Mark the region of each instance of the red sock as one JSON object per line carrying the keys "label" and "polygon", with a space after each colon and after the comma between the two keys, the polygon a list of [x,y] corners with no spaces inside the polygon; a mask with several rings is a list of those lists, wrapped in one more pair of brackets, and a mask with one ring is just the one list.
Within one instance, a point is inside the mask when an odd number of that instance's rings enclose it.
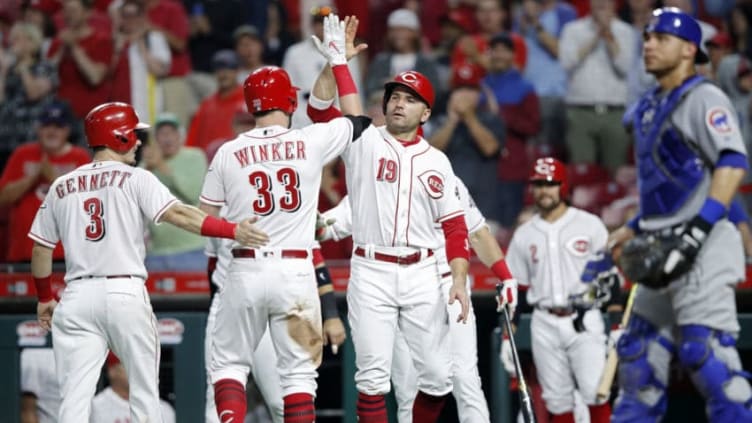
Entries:
{"label": "red sock", "polygon": [[433,396],[419,391],[415,399],[413,406],[413,423],[434,423],[438,418],[444,405],[447,395],[441,396]]}
{"label": "red sock", "polygon": [[592,405],[588,406],[590,417],[590,423],[606,423],[610,422],[611,413],[611,409],[610,404],[607,402],[601,405]]}
{"label": "red sock", "polygon": [[214,384],[215,401],[216,407],[220,422],[224,423],[232,421],[243,421],[245,417],[247,409],[245,389],[241,383],[232,379],[222,379]]}
{"label": "red sock", "polygon": [[387,413],[385,399],[385,395],[370,395],[359,393],[357,401],[357,415],[359,423],[388,423]]}
{"label": "red sock", "polygon": [[551,416],[550,423],[575,423],[574,415],[572,411],[567,413],[559,414],[552,414]]}
{"label": "red sock", "polygon": [[294,393],[284,397],[284,423],[311,423],[315,421],[315,415],[314,400],[312,395],[305,393]]}

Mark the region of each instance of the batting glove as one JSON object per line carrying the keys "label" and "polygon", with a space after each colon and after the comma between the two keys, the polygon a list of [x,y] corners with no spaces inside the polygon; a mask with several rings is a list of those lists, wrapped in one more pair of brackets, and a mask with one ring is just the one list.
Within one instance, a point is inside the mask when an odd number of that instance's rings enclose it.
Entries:
{"label": "batting glove", "polygon": [[312,37],[313,42],[318,50],[327,60],[331,66],[342,65],[347,63],[346,52],[346,41],[345,24],[344,20],[340,21],[339,17],[333,13],[324,17],[323,26],[324,32],[323,41],[314,35]]}
{"label": "batting glove", "polygon": [[511,342],[507,334],[503,335],[499,358],[504,368],[508,374],[512,377],[517,377],[517,375],[512,352]]}
{"label": "batting glove", "polygon": [[318,241],[325,241],[335,239],[335,235],[334,230],[332,226],[337,219],[331,218],[327,219],[321,213],[317,213],[317,218],[315,226],[315,239]]}
{"label": "batting glove", "polygon": [[512,278],[503,281],[496,286],[497,296],[496,294],[497,308],[497,312],[501,312],[506,305],[509,305],[510,310],[510,319],[514,314],[514,312],[518,303],[518,284],[516,280]]}
{"label": "batting glove", "polygon": [[713,225],[699,215],[696,216],[687,224],[679,235],[680,241],[676,248],[670,251],[664,264],[663,271],[666,276],[667,280],[673,280],[687,272],[692,266],[699,252]]}

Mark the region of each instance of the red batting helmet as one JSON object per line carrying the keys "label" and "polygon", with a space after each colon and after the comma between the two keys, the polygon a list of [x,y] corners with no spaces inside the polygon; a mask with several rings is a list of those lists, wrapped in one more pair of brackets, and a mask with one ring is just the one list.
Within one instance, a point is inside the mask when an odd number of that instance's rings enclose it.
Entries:
{"label": "red batting helmet", "polygon": [[532,169],[529,179],[529,181],[541,181],[558,182],[560,185],[560,195],[565,198],[569,193],[569,186],[566,165],[558,159],[551,157],[545,157],[537,159]]}
{"label": "red batting helmet", "polygon": [[435,95],[431,82],[422,73],[415,71],[405,71],[395,76],[392,81],[385,83],[384,88],[385,89],[382,106],[384,114],[386,111],[386,105],[394,89],[400,85],[407,88],[426,104],[429,109],[433,107]]}
{"label": "red batting helmet", "polygon": [[97,106],[88,113],[85,119],[85,133],[90,147],[107,147],[119,153],[126,153],[136,145],[138,140],[135,130],[150,128],[147,124],[141,123],[132,106],[126,103],[118,102],[109,102]]}
{"label": "red batting helmet", "polygon": [[280,110],[287,114],[292,114],[295,110],[297,106],[297,91],[299,88],[293,86],[288,74],[284,69],[274,66],[265,66],[251,73],[246,79],[243,86],[244,90],[245,101],[249,112],[253,114],[273,110]]}

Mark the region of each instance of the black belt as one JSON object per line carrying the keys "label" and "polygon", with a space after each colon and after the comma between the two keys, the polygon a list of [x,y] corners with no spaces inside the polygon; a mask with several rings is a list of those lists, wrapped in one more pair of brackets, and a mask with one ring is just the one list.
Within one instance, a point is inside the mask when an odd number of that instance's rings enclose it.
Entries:
{"label": "black belt", "polygon": [[441,277],[442,279],[447,277],[451,275],[451,271],[447,272],[446,272],[442,274],[441,273]]}
{"label": "black belt", "polygon": [[[233,249],[232,254],[234,258],[257,258],[275,257],[277,253],[274,251],[259,251],[257,254],[256,250],[250,249]],[[292,258],[303,259],[308,258],[309,253],[308,250],[279,250],[279,258]]]}
{"label": "black belt", "polygon": [[[411,254],[402,256],[398,256],[374,252],[373,259],[402,265],[410,265],[418,262],[425,258],[433,256],[433,250],[429,249],[425,257],[422,257],[421,251]],[[354,253],[355,254],[361,257],[367,257],[365,249],[361,247],[356,247]]]}
{"label": "black belt", "polygon": [[574,308],[570,307],[545,307],[536,305],[535,308],[537,309],[559,317],[563,317],[570,316],[575,313]]}
{"label": "black belt", "polygon": [[75,278],[70,279],[69,282],[85,279],[95,279],[97,278],[114,279],[135,278],[142,279],[142,277],[134,275],[121,274],[121,275],[93,275],[80,276]]}

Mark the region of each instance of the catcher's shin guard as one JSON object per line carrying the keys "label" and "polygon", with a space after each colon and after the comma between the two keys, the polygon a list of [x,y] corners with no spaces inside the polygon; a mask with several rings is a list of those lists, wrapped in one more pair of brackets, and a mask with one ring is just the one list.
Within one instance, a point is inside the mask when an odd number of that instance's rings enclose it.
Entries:
{"label": "catcher's shin guard", "polygon": [[620,390],[612,416],[612,423],[652,423],[660,421],[667,409],[666,389],[668,381],[669,365],[674,348],[670,341],[661,335],[651,323],[637,315],[632,315],[629,323],[624,333],[618,341],[617,350],[620,359],[619,370],[619,380]]}
{"label": "catcher's shin guard", "polygon": [[681,363],[691,371],[692,378],[699,392],[705,397],[710,421],[715,423],[752,422],[752,390],[747,380],[751,375],[742,370],[738,353],[735,348],[736,342],[734,337],[730,334],[699,325],[686,325],[681,327],[681,342],[679,347],[678,356]]}

